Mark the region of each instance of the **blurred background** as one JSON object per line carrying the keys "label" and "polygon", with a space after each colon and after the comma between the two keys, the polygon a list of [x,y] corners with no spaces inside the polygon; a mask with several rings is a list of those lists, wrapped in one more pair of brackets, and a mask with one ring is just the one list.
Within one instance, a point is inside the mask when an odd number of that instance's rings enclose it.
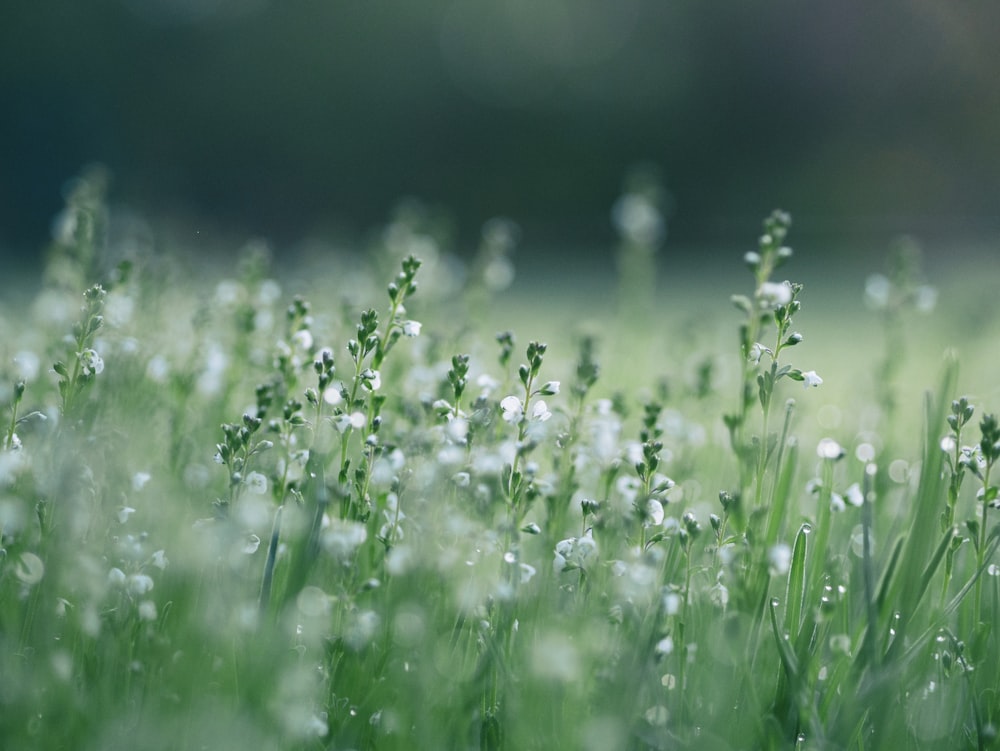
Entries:
{"label": "blurred background", "polygon": [[751,249],[765,215],[778,206],[794,216],[792,243],[807,259],[863,262],[904,232],[921,240],[928,263],[949,264],[957,254],[993,254],[1000,236],[1000,44],[1000,4],[901,0],[806,3],[784,0],[718,5],[692,0],[420,0],[90,0],[85,2],[5,2],[0,25],[0,248],[7,271],[37,269],[69,180],[91,161],[111,170],[111,202],[120,216],[142,217],[152,233],[203,252],[235,250],[248,237],[266,237],[280,258],[314,242],[357,244],[407,196],[422,200],[449,228],[456,253],[472,253],[484,221],[503,214],[521,225],[524,254],[604,268],[616,240],[610,211],[635,165],[659,175],[667,224],[666,255],[680,263],[703,263],[707,254]]}

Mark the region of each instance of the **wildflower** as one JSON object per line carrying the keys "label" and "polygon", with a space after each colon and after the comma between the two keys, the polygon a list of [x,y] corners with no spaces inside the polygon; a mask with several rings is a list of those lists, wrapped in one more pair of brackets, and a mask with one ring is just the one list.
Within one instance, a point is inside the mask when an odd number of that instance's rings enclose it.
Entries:
{"label": "wildflower", "polygon": [[542,422],[547,421],[553,414],[548,410],[546,402],[543,400],[538,400],[533,406],[531,415],[532,419]]}
{"label": "wildflower", "polygon": [[858,483],[853,483],[845,492],[845,498],[848,503],[856,507],[860,507],[864,501],[864,495]]}
{"label": "wildflower", "polygon": [[162,570],[166,568],[169,563],[169,559],[165,556],[165,551],[161,549],[154,552],[151,561],[153,565]]}
{"label": "wildflower", "polygon": [[823,383],[823,379],[813,370],[802,372],[802,379],[804,388],[808,389],[810,387],[817,387]]}
{"label": "wildflower", "polygon": [[127,584],[128,591],[134,595],[141,595],[145,594],[153,589],[154,585],[152,578],[144,574],[134,574],[128,577]]}
{"label": "wildflower", "polygon": [[768,282],[763,282],[757,291],[757,297],[764,308],[770,309],[779,307],[788,304],[792,299],[792,287],[787,281],[782,283]]}
{"label": "wildflower", "polygon": [[252,533],[247,536],[242,552],[247,555],[253,555],[259,548],[261,541],[260,537],[257,535]]}
{"label": "wildflower", "polygon": [[260,472],[253,471],[246,475],[245,482],[249,491],[254,494],[261,495],[266,494],[268,487],[268,482],[266,477]]}
{"label": "wildflower", "polygon": [[645,515],[644,526],[657,526],[663,523],[664,517],[664,510],[660,501],[650,498],[647,502],[645,510]]}
{"label": "wildflower", "polygon": [[402,330],[404,335],[411,338],[419,336],[422,325],[420,322],[412,320],[407,320],[402,323]]}
{"label": "wildflower", "polygon": [[119,522],[124,525],[128,520],[130,516],[136,512],[136,509],[126,506],[122,506],[118,511],[117,517]]}
{"label": "wildflower", "polygon": [[831,511],[838,513],[844,511],[846,508],[846,504],[843,497],[839,494],[834,492],[831,495],[830,505]]}
{"label": "wildflower", "polygon": [[154,602],[149,600],[140,601],[138,608],[138,615],[141,620],[150,621],[154,621],[157,617],[157,610]]}
{"label": "wildflower", "polygon": [[502,411],[502,416],[505,421],[511,423],[517,423],[521,421],[523,414],[523,406],[519,398],[515,396],[507,396],[499,403]]}
{"label": "wildflower", "polygon": [[476,384],[481,390],[481,396],[485,398],[490,396],[495,389],[500,385],[498,381],[486,373],[483,373],[476,378]]}
{"label": "wildflower", "polygon": [[521,573],[521,577],[520,579],[521,583],[527,583],[537,572],[535,568],[529,564],[521,562],[519,565]]}
{"label": "wildflower", "polygon": [[381,386],[380,372],[376,370],[367,369],[361,373],[362,385],[365,389],[371,392],[377,391]]}
{"label": "wildflower", "polygon": [[140,471],[133,474],[132,483],[133,490],[138,491],[142,490],[151,479],[151,475],[147,472]]}
{"label": "wildflower", "polygon": [[771,350],[767,347],[759,342],[755,342],[750,348],[747,360],[758,365],[764,353],[771,354]]}
{"label": "wildflower", "polygon": [[303,350],[308,351],[312,349],[314,341],[311,332],[307,329],[301,329],[292,335],[292,340],[293,344]]}
{"label": "wildflower", "polygon": [[548,396],[557,395],[560,391],[560,381],[547,381],[542,387],[539,392],[540,394]]}
{"label": "wildflower", "polygon": [[791,549],[786,543],[780,543],[768,549],[768,556],[769,570],[772,575],[785,575],[789,571],[791,560]]}
{"label": "wildflower", "polygon": [[86,349],[77,354],[82,370],[82,374],[86,376],[97,375],[103,372],[104,368],[104,361],[96,351],[92,349]]}
{"label": "wildflower", "polygon": [[843,457],[845,452],[842,446],[837,442],[830,438],[824,438],[817,444],[817,455],[822,459],[833,460],[837,460]]}
{"label": "wildflower", "polygon": [[122,570],[114,566],[108,573],[108,583],[115,587],[123,587],[126,581],[126,575]]}
{"label": "wildflower", "polygon": [[670,636],[666,636],[657,643],[654,650],[659,654],[664,655],[668,655],[672,653],[674,648],[674,644],[672,639]]}

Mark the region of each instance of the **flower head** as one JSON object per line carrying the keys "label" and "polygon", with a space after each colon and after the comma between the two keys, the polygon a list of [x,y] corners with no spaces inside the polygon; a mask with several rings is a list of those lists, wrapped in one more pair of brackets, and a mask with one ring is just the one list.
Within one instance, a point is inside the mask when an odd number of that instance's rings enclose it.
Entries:
{"label": "flower head", "polygon": [[92,349],[86,349],[78,354],[79,361],[82,369],[82,374],[86,376],[97,375],[103,372],[104,368],[104,361],[96,351]]}
{"label": "flower head", "polygon": [[808,389],[810,387],[817,387],[823,383],[823,379],[813,370],[802,372],[802,380],[804,388]]}
{"label": "flower head", "polygon": [[502,412],[502,416],[505,421],[512,423],[520,422],[523,415],[523,405],[518,397],[511,395],[501,400],[500,405]]}
{"label": "flower head", "polygon": [[791,302],[793,294],[791,285],[787,282],[763,282],[757,290],[757,298],[766,309],[776,308]]}

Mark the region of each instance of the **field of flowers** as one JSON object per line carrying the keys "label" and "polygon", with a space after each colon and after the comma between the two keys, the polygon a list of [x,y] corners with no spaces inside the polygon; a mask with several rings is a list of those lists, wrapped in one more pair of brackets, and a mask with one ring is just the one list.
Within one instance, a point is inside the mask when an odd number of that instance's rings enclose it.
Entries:
{"label": "field of flowers", "polygon": [[43,282],[35,300],[0,305],[0,745],[7,749],[586,749],[985,749],[1000,746],[1000,588],[997,463],[1000,458],[994,290],[974,276],[924,280],[916,250],[904,243],[848,289],[817,289],[796,283],[790,217],[775,211],[732,264],[737,287],[723,288],[710,268],[697,290],[664,294],[654,281],[663,220],[640,190],[616,204],[618,279],[597,295],[572,277],[512,287],[517,226],[500,219],[486,224],[475,260],[460,265],[413,209],[395,215],[368,251],[283,270],[260,244],[248,245],[237,266],[219,274],[167,252],[140,255],[110,239],[101,179],[84,175],[60,215]]}

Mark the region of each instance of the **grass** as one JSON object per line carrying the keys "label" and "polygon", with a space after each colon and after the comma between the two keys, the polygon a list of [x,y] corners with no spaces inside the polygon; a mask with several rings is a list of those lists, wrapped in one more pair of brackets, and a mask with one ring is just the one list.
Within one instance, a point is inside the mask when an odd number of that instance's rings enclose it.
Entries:
{"label": "grass", "polygon": [[91,176],[76,185],[35,304],[1,311],[5,420],[0,437],[0,735],[9,749],[328,749],[995,748],[1000,698],[995,506],[1000,434],[991,415],[994,324],[980,312],[983,292],[967,277],[941,280],[937,310],[920,313],[929,296],[912,249],[893,253],[885,276],[848,290],[781,283],[796,265],[786,248],[789,218],[775,212],[730,290],[713,277],[694,287],[666,279],[667,295],[652,283],[662,231],[651,195],[636,191],[619,204],[619,286],[593,301],[568,273],[559,295],[528,269],[508,291],[513,226],[489,224],[476,258],[460,276],[415,214],[395,219],[360,266],[330,257],[316,274],[272,267],[260,248],[250,248],[227,279],[189,272],[169,254],[111,262],[101,181]]}

